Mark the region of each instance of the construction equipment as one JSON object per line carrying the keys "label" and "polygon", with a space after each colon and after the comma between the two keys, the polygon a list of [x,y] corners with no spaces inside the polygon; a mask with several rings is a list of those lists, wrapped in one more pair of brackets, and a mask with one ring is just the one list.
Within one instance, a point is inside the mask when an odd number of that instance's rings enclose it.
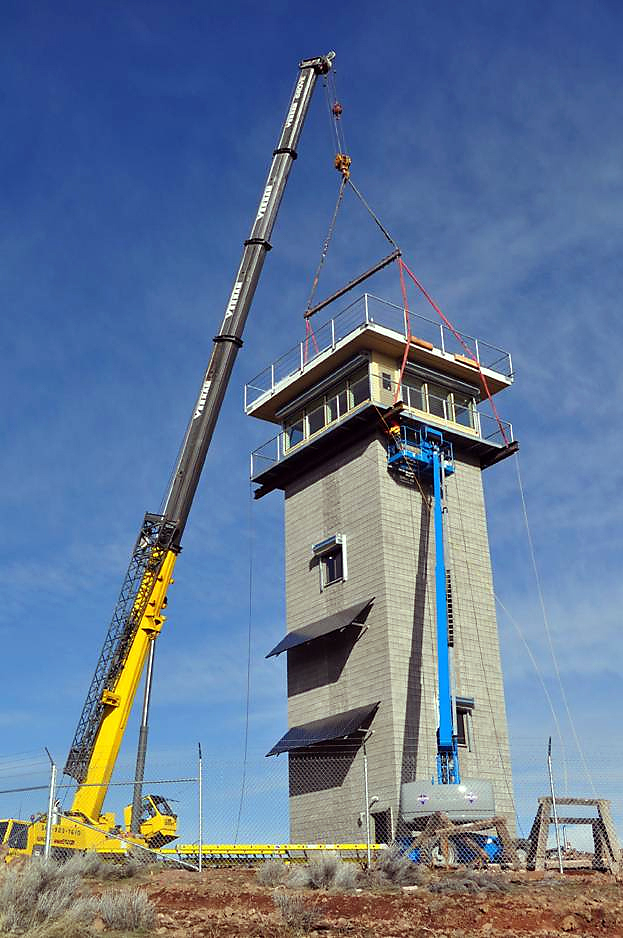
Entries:
{"label": "construction equipment", "polygon": [[401,816],[404,823],[417,830],[429,831],[432,819],[442,823],[446,840],[454,822],[469,824],[470,832],[490,826],[499,828],[501,819],[496,818],[492,783],[486,780],[462,778],[459,763],[456,702],[453,684],[453,665],[454,627],[448,616],[452,613],[448,590],[449,580],[445,557],[444,506],[445,478],[455,473],[452,446],[444,437],[442,432],[409,414],[400,402],[394,409],[388,432],[388,470],[406,484],[428,484],[432,487],[435,543],[435,600],[439,723],[437,733],[436,777],[403,783],[401,790]]}
{"label": "construction equipment", "polygon": [[[154,647],[165,620],[163,612],[187,520],[237,354],[242,344],[242,334],[267,253],[271,248],[270,239],[317,78],[331,70],[334,53],[329,54],[300,62],[297,80],[259,204],[222,321],[182,445],[162,514],[146,514],[133,549],[130,562],[69,752],[64,771],[79,784],[70,809],[52,829],[52,848],[91,849],[114,852],[128,841],[159,847],[176,839],[176,818],[163,797],[142,794]],[[114,814],[101,812],[146,660],[148,664],[133,804],[125,813],[125,831],[117,826]],[[7,837],[15,831],[13,853],[38,853],[45,840],[45,822],[41,817],[27,826],[26,837],[17,820],[1,821]]]}

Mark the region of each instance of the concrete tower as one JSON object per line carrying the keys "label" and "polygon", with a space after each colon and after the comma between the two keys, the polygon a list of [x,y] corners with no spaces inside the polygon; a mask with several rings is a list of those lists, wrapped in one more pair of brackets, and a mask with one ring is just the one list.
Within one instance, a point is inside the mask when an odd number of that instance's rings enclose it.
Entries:
{"label": "concrete tower", "polygon": [[505,706],[481,472],[513,451],[511,427],[481,413],[482,372],[492,395],[512,384],[512,364],[507,352],[462,335],[480,369],[450,331],[428,319],[412,315],[407,362],[398,388],[407,339],[402,308],[365,295],[267,368],[245,388],[246,413],[280,426],[279,434],[252,455],[252,475],[258,498],[277,488],[285,491],[286,621],[285,638],[266,656],[287,653],[288,729],[268,755],[289,754],[291,840],[349,842],[362,839],[364,740],[376,841],[387,841],[400,830],[402,784],[436,775],[437,671],[433,524],[430,485],[416,478],[409,485],[388,471],[388,424],[396,414],[395,397],[403,401],[401,417],[440,430],[453,449],[454,471],[445,484],[449,632],[453,649],[456,725],[462,774],[492,782],[497,813],[515,821]]}

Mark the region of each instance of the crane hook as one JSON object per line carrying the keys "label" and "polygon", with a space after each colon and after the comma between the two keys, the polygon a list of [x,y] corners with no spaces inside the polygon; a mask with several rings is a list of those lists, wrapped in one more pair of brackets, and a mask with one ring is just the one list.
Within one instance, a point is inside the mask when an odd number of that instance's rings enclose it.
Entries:
{"label": "crane hook", "polygon": [[352,161],[351,157],[344,153],[337,153],[334,162],[335,167],[347,181],[350,177],[350,168]]}

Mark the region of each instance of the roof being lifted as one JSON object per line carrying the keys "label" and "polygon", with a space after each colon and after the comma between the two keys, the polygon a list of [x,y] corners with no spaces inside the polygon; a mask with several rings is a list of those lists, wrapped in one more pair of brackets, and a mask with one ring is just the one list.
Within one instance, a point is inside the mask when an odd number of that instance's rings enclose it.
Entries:
{"label": "roof being lifted", "polygon": [[299,629],[290,632],[267,654],[266,658],[278,655],[287,650],[307,643],[336,631],[340,631],[352,625],[362,628],[368,612],[374,601],[374,596],[364,602],[360,602],[341,611],[307,625]]}
{"label": "roof being lifted", "polygon": [[302,725],[293,727],[279,740],[267,754],[267,756],[277,755],[281,753],[305,749],[323,743],[347,738],[358,732],[368,728],[378,708],[380,701],[371,704],[350,710]]}

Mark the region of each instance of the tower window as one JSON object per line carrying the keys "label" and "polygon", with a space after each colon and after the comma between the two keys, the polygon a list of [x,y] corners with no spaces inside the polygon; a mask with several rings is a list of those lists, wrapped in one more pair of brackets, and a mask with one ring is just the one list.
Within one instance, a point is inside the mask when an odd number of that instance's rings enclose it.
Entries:
{"label": "tower window", "polygon": [[294,447],[304,439],[304,421],[302,416],[294,422],[286,426],[285,431],[286,445],[288,449]]}
{"label": "tower window", "polygon": [[456,722],[457,742],[459,746],[467,748],[469,751],[473,751],[473,739],[472,714],[474,707],[474,702],[473,698],[456,697]]}
{"label": "tower window", "polygon": [[321,403],[320,405],[309,412],[308,417],[309,434],[310,436],[317,432],[325,426],[325,410],[324,403]]}
{"label": "tower window", "polygon": [[326,554],[321,559],[323,588],[335,583],[343,580],[343,558],[342,547],[340,544],[337,548]]}
{"label": "tower window", "polygon": [[419,410],[425,410],[423,382],[411,375],[405,375],[402,382],[402,400],[406,403],[408,407]]}
{"label": "tower window", "polygon": [[449,419],[451,415],[449,413],[449,394],[443,387],[429,383],[428,386],[428,411],[433,415],[445,419]]}
{"label": "tower window", "polygon": [[453,394],[454,412],[454,422],[470,428],[474,428],[473,405],[473,399],[456,393]]}
{"label": "tower window", "polygon": [[357,372],[349,382],[349,387],[351,399],[351,408],[357,407],[360,404],[369,399],[370,395],[367,368],[363,373]]}
{"label": "tower window", "polygon": [[318,558],[320,573],[320,585],[321,591],[335,583],[347,580],[346,545],[344,535],[336,534],[313,546],[312,551],[314,556]]}

